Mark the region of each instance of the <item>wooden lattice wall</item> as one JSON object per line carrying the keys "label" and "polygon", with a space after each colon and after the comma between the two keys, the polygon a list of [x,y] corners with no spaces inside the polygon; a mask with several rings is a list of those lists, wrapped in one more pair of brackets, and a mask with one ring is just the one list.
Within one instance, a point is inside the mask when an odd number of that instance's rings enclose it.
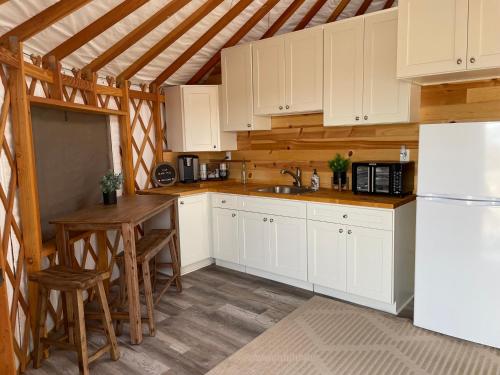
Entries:
{"label": "wooden lattice wall", "polygon": [[[14,365],[18,372],[24,371],[29,363],[32,343],[32,318],[37,304],[35,287],[27,282],[27,274],[57,262],[57,253],[53,244],[41,242],[34,161],[26,157],[25,148],[30,148],[31,127],[29,105],[47,106],[64,110],[101,113],[109,116],[112,142],[114,149],[114,171],[122,171],[126,181],[123,193],[132,193],[136,190],[151,187],[150,172],[155,162],[161,160],[164,140],[161,110],[163,98],[156,89],[149,93],[144,85],[139,91],[131,89],[129,83],[125,81],[118,88],[113,78],[99,79],[94,76],[84,80],[79,71],[74,71],[72,76],[62,74],[60,65],[46,69],[41,66],[41,58],[32,56],[30,62],[23,62],[22,45],[18,44],[15,53],[0,48],[0,62],[7,62],[1,65],[0,104],[0,202],[1,247],[0,262],[6,282],[0,289],[0,321],[7,316],[9,324],[6,329],[0,324],[1,338],[9,337],[15,358]],[[88,231],[69,241],[74,248],[74,264],[85,268],[108,267],[116,272],[114,257],[121,248],[121,237],[118,232],[109,232],[107,236],[99,237]],[[62,314],[61,298],[53,292],[49,306],[49,327],[60,326]],[[8,373],[6,360],[2,363],[3,348],[0,344],[0,373]],[[8,309],[1,310],[3,294],[8,299]],[[34,195],[27,203],[18,201],[30,194]],[[25,105],[24,118],[19,114]],[[23,140],[18,150],[19,140]]]}

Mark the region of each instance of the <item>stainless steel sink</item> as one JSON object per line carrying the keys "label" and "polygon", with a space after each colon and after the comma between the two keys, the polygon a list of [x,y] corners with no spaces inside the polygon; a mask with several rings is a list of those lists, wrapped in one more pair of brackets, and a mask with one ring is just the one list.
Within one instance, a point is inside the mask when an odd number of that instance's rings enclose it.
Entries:
{"label": "stainless steel sink", "polygon": [[263,192],[279,194],[298,195],[311,192],[314,191],[307,187],[299,187],[293,186],[279,185],[275,185],[277,186],[273,186],[262,188],[256,189],[257,192]]}

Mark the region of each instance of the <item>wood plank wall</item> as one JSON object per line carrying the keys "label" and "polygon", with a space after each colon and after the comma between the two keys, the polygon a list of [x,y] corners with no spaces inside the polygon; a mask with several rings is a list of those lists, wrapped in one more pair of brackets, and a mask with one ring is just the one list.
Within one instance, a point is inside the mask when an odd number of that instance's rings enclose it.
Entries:
{"label": "wood plank wall", "polygon": [[[317,168],[320,178],[322,187],[331,187],[331,173],[326,162],[337,153],[345,155],[351,154],[352,161],[369,160],[399,160],[399,149],[404,143],[410,150],[410,158],[415,162],[418,158],[418,124],[405,124],[364,126],[322,127],[322,114],[307,114],[309,115],[287,116],[273,118],[271,131],[242,132],[238,133],[238,151],[233,151],[232,158],[250,160],[247,166],[250,181],[291,184],[291,177],[280,175],[279,170],[285,168],[301,167],[304,173],[303,181],[308,185],[313,168]],[[475,121],[500,120],[500,79],[462,84],[447,84],[422,87],[421,123],[461,121]],[[231,164],[231,176],[238,178],[240,174],[240,164]]]}

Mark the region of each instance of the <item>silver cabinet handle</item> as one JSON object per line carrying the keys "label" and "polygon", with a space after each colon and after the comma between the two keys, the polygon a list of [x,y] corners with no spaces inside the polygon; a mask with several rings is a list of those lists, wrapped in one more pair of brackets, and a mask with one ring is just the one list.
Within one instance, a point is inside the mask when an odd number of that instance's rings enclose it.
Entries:
{"label": "silver cabinet handle", "polygon": [[282,110],[283,108],[283,106],[279,106],[279,110]]}
{"label": "silver cabinet handle", "polygon": [[250,128],[251,128],[252,125],[251,124],[247,124],[247,127]]}
{"label": "silver cabinet handle", "polygon": [[460,57],[458,60],[457,58],[457,65],[461,65],[463,61]]}
{"label": "silver cabinet handle", "polygon": [[364,117],[364,120],[368,120],[368,116],[366,114]]}
{"label": "silver cabinet handle", "polygon": [[343,233],[343,229],[339,229],[339,233]]}
{"label": "silver cabinet handle", "polygon": [[267,222],[267,218],[263,218],[263,221],[266,222]]}
{"label": "silver cabinet handle", "polygon": [[356,121],[359,121],[360,119],[359,115],[358,117],[357,115],[355,118]]}
{"label": "silver cabinet handle", "polygon": [[348,234],[352,234],[352,230],[348,230],[347,234],[348,232]]}
{"label": "silver cabinet handle", "polygon": [[180,201],[180,204],[183,205],[184,205],[184,201]]}
{"label": "silver cabinet handle", "polygon": [[236,215],[235,213],[232,213],[232,216],[233,218],[237,216]]}
{"label": "silver cabinet handle", "polygon": [[222,200],[221,203],[224,204],[226,203],[226,200]]}
{"label": "silver cabinet handle", "polygon": [[285,105],[287,106],[284,108],[289,109],[290,108],[289,105]]}
{"label": "silver cabinet handle", "polygon": [[270,221],[271,223],[274,222],[274,219],[271,218]]}
{"label": "silver cabinet handle", "polygon": [[471,57],[470,60],[471,63],[475,63],[476,61],[477,60],[473,57]]}
{"label": "silver cabinet handle", "polygon": [[345,213],[342,217],[345,219],[349,218],[348,217],[347,213],[346,215]]}

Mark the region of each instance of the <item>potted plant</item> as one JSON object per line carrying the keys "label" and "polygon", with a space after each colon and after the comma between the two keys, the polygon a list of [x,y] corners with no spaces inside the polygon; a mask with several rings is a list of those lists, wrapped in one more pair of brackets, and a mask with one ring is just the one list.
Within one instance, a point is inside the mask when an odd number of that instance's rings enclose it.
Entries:
{"label": "potted plant", "polygon": [[117,204],[117,190],[120,189],[123,182],[123,177],[121,173],[116,174],[111,170],[103,176],[100,183],[101,188],[103,195],[103,204],[107,205]]}
{"label": "potted plant", "polygon": [[344,157],[337,153],[334,159],[328,161],[329,167],[333,171],[332,186],[340,190],[347,187],[347,171],[349,167],[350,161],[349,159]]}

